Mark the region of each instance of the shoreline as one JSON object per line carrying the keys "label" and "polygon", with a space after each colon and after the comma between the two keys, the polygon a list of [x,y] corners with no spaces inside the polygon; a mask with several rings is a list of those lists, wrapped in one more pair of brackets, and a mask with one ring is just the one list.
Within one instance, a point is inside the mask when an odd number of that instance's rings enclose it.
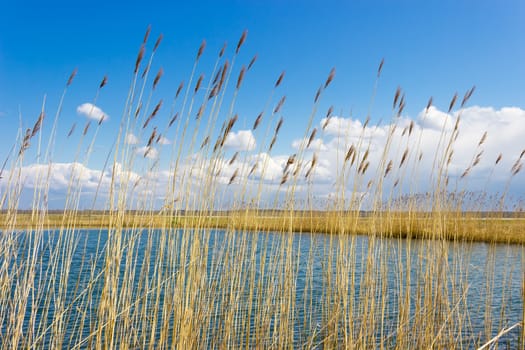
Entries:
{"label": "shoreline", "polygon": [[523,213],[515,213],[515,217],[503,216],[500,212],[482,215],[469,213],[410,213],[406,212],[388,213],[376,213],[377,215],[348,214],[342,215],[336,212],[274,212],[272,216],[268,210],[261,213],[251,211],[232,211],[218,215],[198,215],[194,212],[190,214],[168,215],[156,212],[127,214],[121,217],[112,217],[108,214],[98,213],[66,212],[46,214],[44,217],[24,212],[16,212],[16,218],[11,218],[11,223],[7,222],[7,214],[0,213],[1,231],[16,229],[30,230],[38,228],[47,229],[108,229],[115,226],[123,228],[188,229],[197,228],[234,229],[250,231],[277,232],[285,233],[290,232],[320,234],[338,234],[361,235],[394,238],[433,239],[444,239],[450,241],[457,241],[514,244],[525,244],[525,218]]}

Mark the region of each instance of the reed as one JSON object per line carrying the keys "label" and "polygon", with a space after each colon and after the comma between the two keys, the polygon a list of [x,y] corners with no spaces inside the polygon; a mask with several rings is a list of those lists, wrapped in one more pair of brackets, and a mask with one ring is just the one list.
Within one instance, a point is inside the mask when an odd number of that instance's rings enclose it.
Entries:
{"label": "reed", "polygon": [[[385,147],[379,158],[372,156],[368,115],[357,140],[348,138],[349,130],[339,130],[341,144],[333,199],[322,201],[315,197],[313,180],[323,163],[315,150],[316,140],[337,122],[331,105],[318,127],[314,127],[323,96],[337,76],[333,68],[313,96],[312,112],[305,121],[303,138],[295,153],[283,157],[281,173],[271,180],[272,152],[287,121],[282,114],[287,95],[275,99],[277,90],[285,88],[284,72],[279,75],[261,112],[249,123],[256,138],[245,150],[232,151],[227,147],[243,117],[235,113],[237,99],[242,98],[242,88],[249,83],[258,55],[239,68],[235,67],[248,36],[245,30],[231,53],[223,45],[210,72],[201,72],[206,40],[199,47],[186,83],[179,84],[171,104],[156,95],[165,72],[161,67],[153,78],[148,77],[156,51],[161,49],[162,34],[149,50],[149,26],[131,70],[131,82],[114,142],[98,180],[92,210],[83,210],[82,182],[105,117],[95,125],[87,123],[77,140],[76,152],[69,169],[64,209],[51,212],[48,206],[58,124],[67,90],[73,89],[76,70],[68,78],[53,120],[48,120],[45,101],[32,129],[20,130],[0,172],[6,186],[0,187],[0,343],[2,348],[324,348],[439,349],[486,348],[499,344],[518,348],[524,346],[524,311],[525,217],[518,206],[509,211],[506,207],[512,179],[521,173],[525,151],[514,161],[503,193],[490,199],[498,203],[485,212],[481,204],[490,194],[473,195],[468,188],[469,175],[482,160],[483,146],[490,134],[485,132],[473,146],[472,159],[455,185],[448,182],[462,111],[475,89],[467,90],[457,112],[456,125],[450,129],[444,120],[430,171],[430,191],[421,194],[416,179],[422,172],[422,134],[412,122],[402,126],[400,117],[405,107],[405,95],[399,87],[395,93]],[[20,209],[28,152],[39,154],[31,209]],[[93,107],[111,80],[105,77],[96,85]],[[374,100],[384,63],[380,61],[370,105]],[[455,93],[448,106],[448,114],[453,113],[459,98]],[[140,153],[131,136],[147,141]],[[68,141],[74,142],[75,124],[67,132]],[[171,149],[159,147],[168,137],[171,141]],[[103,210],[94,207],[103,198]],[[480,265],[478,250],[485,254]],[[433,106],[430,99],[424,117]],[[170,161],[161,165],[160,156]],[[497,167],[504,154],[493,163]]]}

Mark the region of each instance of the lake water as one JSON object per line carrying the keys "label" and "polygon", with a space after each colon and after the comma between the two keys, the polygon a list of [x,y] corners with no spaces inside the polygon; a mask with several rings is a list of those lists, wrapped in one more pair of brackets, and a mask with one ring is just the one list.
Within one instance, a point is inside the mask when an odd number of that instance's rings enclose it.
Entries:
{"label": "lake water", "polygon": [[[3,309],[0,313],[2,345],[10,344],[13,309],[23,315],[23,337],[18,344],[49,348],[56,346],[86,348],[95,346],[97,340],[108,341],[106,334],[93,331],[106,327],[107,317],[101,305],[109,301],[117,312],[113,346],[123,341],[130,347],[139,348],[156,343],[174,344],[188,325],[193,346],[212,348],[222,346],[273,346],[290,343],[297,348],[323,347],[328,340],[341,345],[346,337],[366,339],[367,345],[393,347],[401,341],[399,322],[403,319],[413,347],[417,345],[418,332],[440,334],[438,344],[448,348],[460,341],[466,348],[481,344],[502,329],[523,321],[524,252],[521,246],[376,238],[365,236],[335,236],[324,234],[243,233],[220,230],[130,230],[117,233],[104,230],[75,230],[60,234],[55,231],[11,233],[17,258],[0,257],[11,275],[11,291],[4,294]],[[518,349],[521,328],[517,327],[500,338],[500,345]],[[18,310],[9,300],[20,300],[22,290],[30,290]],[[116,281],[116,288],[110,289],[111,281]]]}

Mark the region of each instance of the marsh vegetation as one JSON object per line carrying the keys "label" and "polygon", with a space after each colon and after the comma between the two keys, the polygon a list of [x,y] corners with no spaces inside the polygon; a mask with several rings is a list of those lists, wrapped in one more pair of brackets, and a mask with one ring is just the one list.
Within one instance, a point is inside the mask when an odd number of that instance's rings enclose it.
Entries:
{"label": "marsh vegetation", "polygon": [[[511,181],[521,174],[525,151],[513,160],[502,193],[469,192],[469,174],[481,163],[486,132],[472,146],[472,159],[459,176],[451,176],[450,169],[463,111],[475,89],[450,99],[447,113],[455,117],[444,119],[434,154],[422,154],[423,131],[412,122],[406,124],[401,117],[406,103],[401,88],[395,92],[385,145],[378,158],[372,159],[370,137],[365,131],[372,118],[364,117],[359,138],[345,138],[347,130],[340,130],[341,150],[332,197],[318,201],[313,194],[313,180],[320,161],[315,148],[316,140],[335,119],[332,107],[320,113],[321,101],[336,75],[333,68],[312,96],[312,113],[304,119],[303,142],[283,161],[277,178],[271,156],[286,118],[280,114],[287,96],[280,95],[285,74],[277,74],[262,112],[248,121],[251,128],[246,149],[234,151],[229,148],[240,118],[234,111],[239,92],[257,63],[257,56],[238,68],[237,58],[248,35],[245,31],[227,58],[228,47],[221,49],[210,72],[201,75],[199,63],[205,53],[206,41],[199,46],[190,76],[173,91],[173,101],[155,100],[155,91],[165,71],[150,72],[163,36],[150,43],[148,29],[132,69],[132,78],[114,143],[98,176],[90,179],[92,196],[88,205],[84,196],[87,166],[106,116],[69,130],[66,137],[79,143],[67,171],[67,189],[63,210],[50,212],[48,205],[55,147],[63,100],[74,86],[75,71],[68,79],[57,110],[48,118],[45,103],[31,128],[21,131],[2,168],[0,254],[0,343],[3,348],[316,348],[424,348],[443,349],[506,346],[521,348],[524,340],[525,256],[525,222],[519,200],[509,201]],[[30,151],[32,163],[31,208],[20,208],[21,196],[28,192],[25,175]],[[97,114],[96,101],[110,80],[103,76],[88,113]],[[159,147],[168,138],[173,141],[165,164],[160,161]],[[490,161],[496,170],[505,153]],[[144,147],[138,147],[134,138],[146,140]],[[382,60],[376,73],[379,81],[383,65]],[[417,183],[424,175],[425,191]],[[431,99],[424,111],[433,109]]]}

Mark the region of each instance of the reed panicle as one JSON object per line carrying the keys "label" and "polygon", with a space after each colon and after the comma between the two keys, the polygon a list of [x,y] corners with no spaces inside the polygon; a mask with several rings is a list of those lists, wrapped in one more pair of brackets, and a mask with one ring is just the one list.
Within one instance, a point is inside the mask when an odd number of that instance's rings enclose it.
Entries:
{"label": "reed panicle", "polygon": [[106,85],[108,80],[107,76],[104,76],[100,84],[99,83],[99,88],[101,89]]}
{"label": "reed panicle", "polygon": [[240,71],[237,82],[236,87],[236,89],[240,89],[242,83],[246,72],[246,68],[247,67],[243,66]]}
{"label": "reed panicle", "polygon": [[164,34],[160,33],[155,43],[153,48],[153,52],[156,52],[161,43],[163,39],[163,35]]}
{"label": "reed panicle", "polygon": [[68,139],[74,132],[76,127],[76,123],[73,123],[67,135]]}
{"label": "reed panicle", "polygon": [[254,64],[257,60],[258,56],[256,53],[250,61],[248,65],[247,70],[250,70]]}
{"label": "reed panicle", "polygon": [[246,39],[248,31],[246,29],[242,34],[238,42],[236,49],[236,53],[237,55],[240,50],[240,49],[244,43]]}
{"label": "reed panicle", "polygon": [[317,130],[315,127],[312,131],[312,132],[309,138],[307,143],[306,148],[309,148],[313,141],[316,135]]}
{"label": "reed panicle", "polygon": [[253,130],[256,130],[262,120],[263,114],[263,112],[261,112],[256,118],[253,125]]}
{"label": "reed panicle", "polygon": [[447,112],[448,113],[450,113],[452,110],[457,100],[457,93],[455,93],[449,104],[449,106]]}
{"label": "reed panicle", "polygon": [[163,68],[161,67],[155,77],[153,83],[152,89],[155,90],[155,89],[157,85],[160,80],[161,77],[163,76],[164,72]]}
{"label": "reed panicle", "polygon": [[283,96],[279,101],[276,106],[273,112],[275,114],[279,113],[280,110],[284,104],[286,100],[286,96]]}
{"label": "reed panicle", "polygon": [[[144,123],[142,128],[144,129],[148,126],[151,121],[157,114],[162,106],[163,102],[163,100],[160,100],[154,108],[153,110]],[[137,113],[136,114],[137,116]]]}
{"label": "reed panicle", "polygon": [[379,78],[381,74],[384,64],[384,57],[380,62],[380,63],[377,70],[377,78]]}
{"label": "reed panicle", "polygon": [[70,75],[67,81],[66,86],[70,86],[72,83],[77,74],[78,70],[79,69],[75,68]]}
{"label": "reed panicle", "polygon": [[204,52],[204,51],[206,47],[206,40],[203,40],[198,50],[196,57],[196,61],[198,61]]}
{"label": "reed panicle", "polygon": [[138,72],[140,65],[141,62],[144,56],[145,50],[145,48],[144,43],[139,50],[139,52],[136,59],[134,72],[135,74]]}
{"label": "reed panicle", "polygon": [[285,75],[285,71],[281,72],[281,73],[276,81],[275,85],[274,86],[275,88],[279,87],[282,82],[283,79]]}
{"label": "reed panicle", "polygon": [[324,85],[324,89],[326,89],[330,84],[333,80],[335,76],[335,68],[332,68],[326,80]]}
{"label": "reed panicle", "polygon": [[[276,136],[279,132],[283,124],[284,119],[281,117],[278,122],[275,128],[275,134]],[[281,105],[281,104],[280,102],[278,106],[280,109],[279,105]],[[283,101],[283,99],[280,100]]]}
{"label": "reed panicle", "polygon": [[222,58],[225,52],[227,45],[227,43],[225,42],[222,47],[220,51],[219,50],[219,54],[218,57],[221,58]]}

